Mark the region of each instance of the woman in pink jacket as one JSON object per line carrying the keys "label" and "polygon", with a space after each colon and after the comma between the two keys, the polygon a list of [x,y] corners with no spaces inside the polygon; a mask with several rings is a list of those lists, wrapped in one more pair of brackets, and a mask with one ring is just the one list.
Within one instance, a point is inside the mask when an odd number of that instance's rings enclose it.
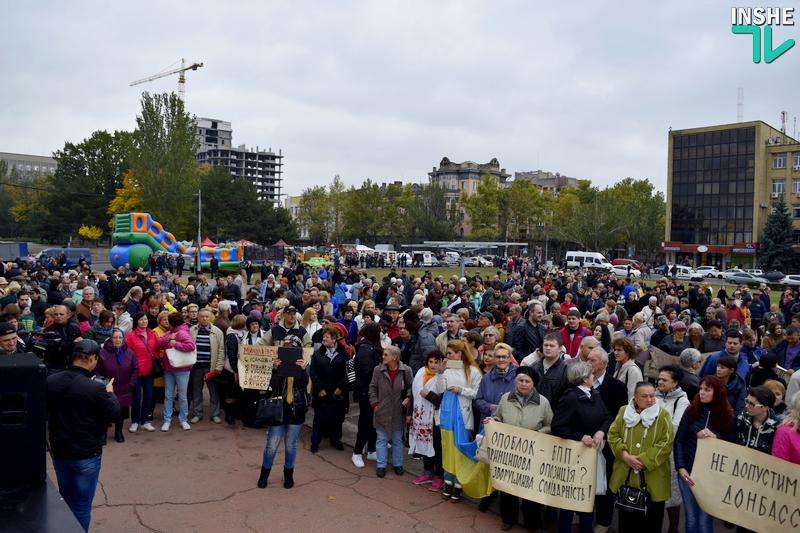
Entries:
{"label": "woman in pink jacket", "polygon": [[148,420],[154,383],[152,358],[156,355],[156,335],[154,331],[149,329],[147,315],[139,310],[133,317],[133,329],[126,336],[126,343],[136,356],[139,367],[137,383],[133,392],[133,402],[131,411],[132,421],[129,431],[134,434],[141,424],[141,428],[151,432],[156,430]]}
{"label": "woman in pink jacket", "polygon": [[789,402],[789,406],[785,417],[776,432],[773,442],[772,455],[779,458],[796,464],[800,464],[800,393],[795,393]]}
{"label": "woman in pink jacket", "polygon": [[[192,429],[187,420],[188,416],[188,408],[187,389],[192,366],[174,367],[169,363],[169,358],[165,355],[163,362],[165,373],[164,423],[160,429],[165,432],[169,430],[173,413],[173,401],[176,385],[178,390],[179,416],[180,425],[183,430]],[[195,344],[189,332],[189,326],[185,323],[181,313],[176,312],[170,314],[168,318],[170,330],[156,341],[156,349],[165,350],[169,348],[174,348],[181,351],[190,352],[195,350]]]}

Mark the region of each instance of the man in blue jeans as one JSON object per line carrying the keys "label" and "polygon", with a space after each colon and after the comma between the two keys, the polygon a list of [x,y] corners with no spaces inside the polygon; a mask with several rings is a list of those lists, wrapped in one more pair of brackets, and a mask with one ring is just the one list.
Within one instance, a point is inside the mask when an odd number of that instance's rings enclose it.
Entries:
{"label": "man in blue jeans", "polygon": [[100,471],[103,442],[107,424],[118,420],[120,413],[120,405],[113,391],[113,378],[105,385],[92,379],[99,356],[100,347],[94,340],[84,339],[75,345],[72,357],[72,365],[65,371],[49,376],[46,381],[47,409],[50,420],[49,427],[50,447],[60,493],[82,527],[88,532],[91,516],[91,509]]}

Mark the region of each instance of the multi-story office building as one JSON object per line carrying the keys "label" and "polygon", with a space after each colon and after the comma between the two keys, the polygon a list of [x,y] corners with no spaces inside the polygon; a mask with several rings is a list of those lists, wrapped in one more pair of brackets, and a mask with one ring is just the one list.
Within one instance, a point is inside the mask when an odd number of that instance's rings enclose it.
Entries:
{"label": "multi-story office building", "polygon": [[471,232],[471,226],[469,218],[460,204],[461,191],[465,191],[469,194],[473,194],[477,191],[477,187],[485,174],[489,173],[497,178],[501,187],[506,187],[507,181],[511,176],[506,173],[506,169],[501,169],[498,161],[495,157],[488,164],[480,164],[470,161],[459,163],[453,163],[446,157],[441,160],[439,168],[434,167],[428,175],[433,183],[441,183],[447,186],[446,198],[448,209],[455,203],[460,214],[460,220],[456,230],[457,236],[463,237]]}
{"label": "multi-story office building", "polygon": [[52,157],[23,154],[0,152],[0,160],[6,161],[7,165],[7,173],[9,173],[14,169],[22,176],[40,173],[54,173],[57,167],[57,163]]}
{"label": "multi-story office building", "polygon": [[199,145],[196,160],[201,163],[228,168],[233,176],[243,177],[249,179],[256,185],[260,199],[270,201],[276,205],[280,205],[283,157],[280,149],[277,155],[271,149],[263,150],[258,147],[247,149],[243,143],[234,148],[232,144],[232,127],[230,122],[207,118],[197,118],[197,134]]}
{"label": "multi-story office building", "polygon": [[800,143],[783,132],[761,121],[748,122],[670,131],[668,137],[668,155],[666,233],[663,248],[668,261],[687,262],[695,266],[710,265],[727,268],[731,265],[754,266],[765,222],[774,202],[784,198],[795,221],[795,242],[800,234]]}

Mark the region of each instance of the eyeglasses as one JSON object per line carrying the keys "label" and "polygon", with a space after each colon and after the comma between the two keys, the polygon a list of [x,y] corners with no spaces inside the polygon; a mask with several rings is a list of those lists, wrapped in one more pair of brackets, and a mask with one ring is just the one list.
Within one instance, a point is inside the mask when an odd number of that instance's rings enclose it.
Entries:
{"label": "eyeglasses", "polygon": [[745,400],[745,403],[747,407],[755,408],[758,407],[763,407],[763,404],[756,404],[748,400]]}
{"label": "eyeglasses", "polygon": [[493,337],[496,335],[492,334],[486,334],[485,333],[484,338]]}
{"label": "eyeglasses", "polygon": [[507,356],[495,356],[495,359],[498,360],[507,360],[510,358]]}

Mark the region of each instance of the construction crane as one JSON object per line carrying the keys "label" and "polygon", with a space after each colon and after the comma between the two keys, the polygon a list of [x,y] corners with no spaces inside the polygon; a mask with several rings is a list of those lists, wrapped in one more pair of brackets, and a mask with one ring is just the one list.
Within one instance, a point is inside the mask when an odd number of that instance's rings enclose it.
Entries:
{"label": "construction crane", "polygon": [[192,70],[196,71],[199,67],[203,67],[203,63],[194,63],[190,65],[186,65],[186,60],[182,58],[181,61],[181,68],[179,68],[160,73],[149,77],[132,82],[129,86],[132,86],[151,81],[177,73],[179,74],[179,88],[178,93],[180,100],[185,102],[185,71]]}

